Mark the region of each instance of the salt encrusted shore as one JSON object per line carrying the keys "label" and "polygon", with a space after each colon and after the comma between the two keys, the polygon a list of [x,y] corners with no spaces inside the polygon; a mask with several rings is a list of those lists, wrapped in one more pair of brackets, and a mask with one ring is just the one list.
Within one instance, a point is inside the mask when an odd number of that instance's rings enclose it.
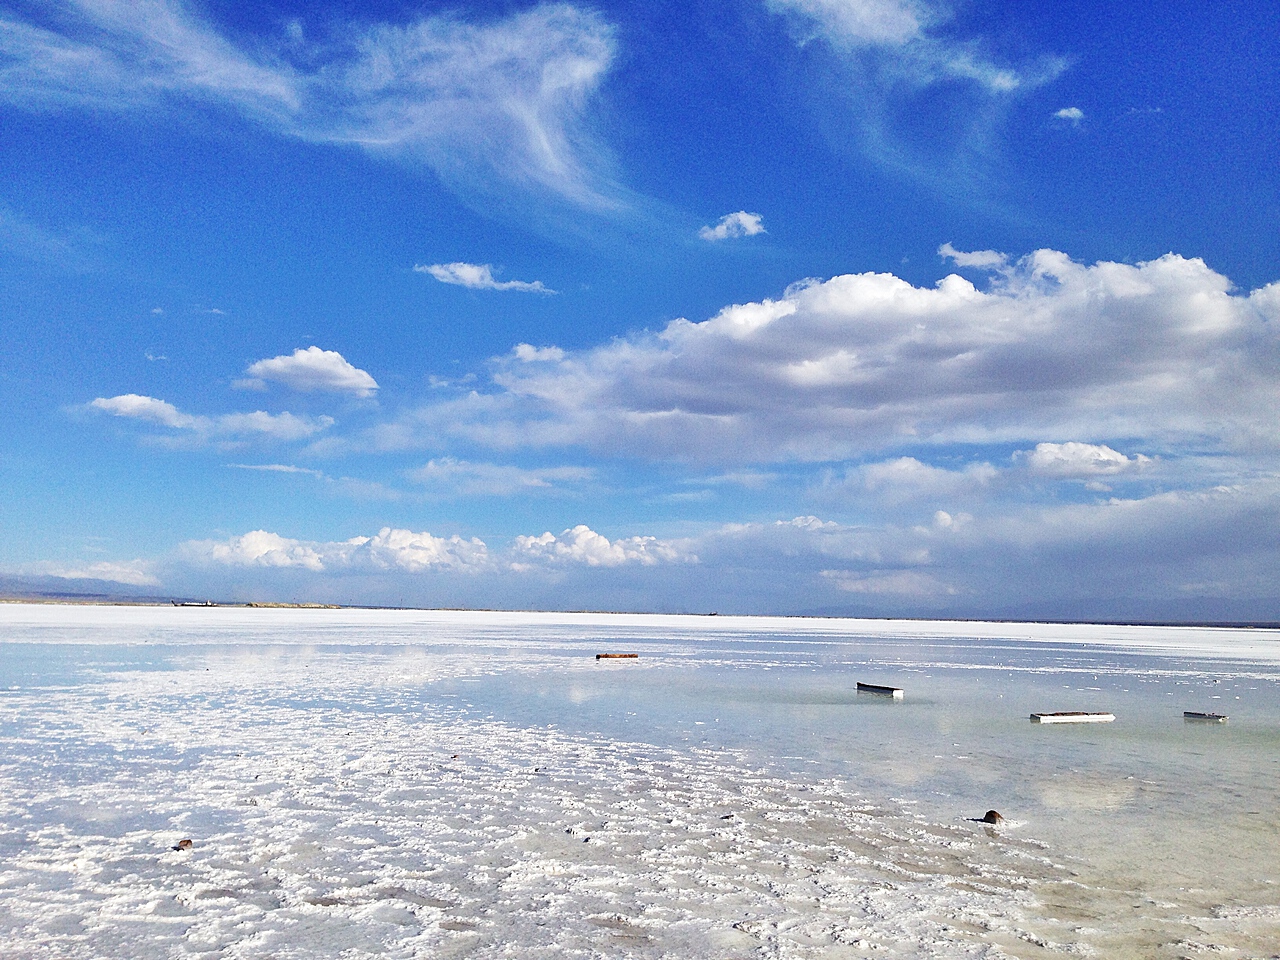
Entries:
{"label": "salt encrusted shore", "polygon": [[423,704],[418,684],[311,664],[265,663],[245,655],[240,662],[176,673],[138,673],[71,690],[10,692],[0,700],[7,760],[1,771],[0,955],[13,958],[221,956],[509,956],[517,944],[522,956],[751,957],[763,952],[799,957],[861,956],[886,950],[934,956],[1000,956],[999,943],[1049,942],[1065,932],[1027,913],[1033,883],[1061,877],[1036,843],[988,833],[977,825],[928,823],[905,804],[863,799],[847,781],[799,782],[747,767],[728,752],[596,740],[467,716],[464,709]]}

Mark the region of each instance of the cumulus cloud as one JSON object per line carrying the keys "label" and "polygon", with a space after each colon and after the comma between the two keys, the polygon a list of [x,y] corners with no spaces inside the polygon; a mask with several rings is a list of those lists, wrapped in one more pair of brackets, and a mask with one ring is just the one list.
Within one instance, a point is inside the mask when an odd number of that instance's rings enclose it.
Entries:
{"label": "cumulus cloud", "polygon": [[238,567],[298,568],[317,573],[350,570],[378,571],[395,570],[416,574],[431,569],[446,569],[473,572],[489,565],[487,546],[478,539],[465,540],[457,536],[442,538],[427,533],[384,527],[374,536],[362,536],[339,542],[314,542],[291,539],[272,532],[257,530],[222,541],[191,541],[183,545],[182,554],[188,561]]}
{"label": "cumulus cloud", "polygon": [[508,290],[552,294],[557,292],[548,288],[540,281],[499,281],[494,278],[491,265],[486,264],[480,265],[461,262],[444,264],[415,265],[414,271],[427,273],[440,282],[469,288],[508,291]]}
{"label": "cumulus cloud", "polygon": [[1032,472],[1046,476],[1061,477],[1087,477],[1110,476],[1139,468],[1150,463],[1151,458],[1141,454],[1130,457],[1107,446],[1072,441],[1065,443],[1040,442],[1032,451],[1019,451],[1014,454],[1015,459],[1023,460]]}
{"label": "cumulus cloud", "polygon": [[293,390],[306,392],[313,391],[341,392],[364,398],[372,397],[378,388],[378,384],[370,374],[353,366],[336,351],[326,351],[312,345],[307,349],[298,348],[290,355],[283,355],[254,362],[246,369],[247,379],[235,382],[237,386],[244,388],[260,387],[268,380],[280,383]]}
{"label": "cumulus cloud", "polygon": [[431,460],[424,466],[409,473],[411,479],[437,492],[453,495],[507,496],[518,493],[551,490],[563,484],[580,483],[594,479],[595,471],[589,468],[573,466],[522,468],[511,465],[476,463],[445,457]]}
{"label": "cumulus cloud", "polygon": [[579,564],[591,567],[615,567],[633,563],[645,566],[652,566],[662,563],[697,563],[698,557],[679,544],[649,536],[638,536],[611,541],[585,525],[578,525],[563,532],[558,538],[549,532],[536,536],[521,536],[516,538],[513,550],[517,566],[525,566],[533,562]]}
{"label": "cumulus cloud", "polygon": [[180,548],[180,558],[189,564],[218,567],[290,569],[318,574],[371,573],[421,574],[428,571],[472,574],[509,572],[518,574],[541,568],[552,569],[573,566],[610,568],[633,564],[648,567],[671,563],[697,563],[697,557],[680,544],[645,535],[609,541],[583,524],[564,532],[559,538],[551,534],[517,537],[507,550],[494,554],[480,538],[444,537],[385,526],[374,536],[358,536],[344,541],[308,541],[289,538],[261,529],[224,540],[189,541]]}
{"label": "cumulus cloud", "polygon": [[186,414],[167,402],[152,397],[134,394],[126,394],[108,398],[97,398],[88,404],[89,409],[124,418],[138,420],[205,437],[230,436],[256,436],[282,440],[298,440],[307,438],[332,426],[335,421],[327,416],[314,417],[286,412],[271,414],[262,411],[226,414],[214,417]]}
{"label": "cumulus cloud", "polygon": [[715,226],[704,226],[699,231],[699,236],[706,241],[721,241],[726,239],[753,236],[765,232],[761,215],[744,211],[740,211],[723,216]]}
{"label": "cumulus cloud", "polygon": [[1202,261],[1171,254],[1137,265],[1103,262],[1088,266],[1042,249],[996,273],[985,290],[954,274],[922,288],[888,274],[866,273],[795,285],[778,299],[730,306],[702,323],[677,319],[655,334],[640,334],[535,364],[512,356],[494,361],[495,392],[475,392],[414,412],[370,438],[380,447],[411,446],[421,437],[454,436],[500,448],[578,446],[628,456],[747,464],[796,460],[862,459],[870,452],[906,445],[1037,442],[1046,435],[1122,438],[1149,448],[1280,450],[1280,428],[1273,414],[1280,402],[1280,301],[1275,285],[1244,295]]}
{"label": "cumulus cloud", "polygon": [[13,13],[0,21],[0,97],[28,109],[142,110],[159,104],[200,103],[231,108],[277,132],[312,141],[356,144],[374,153],[408,157],[427,164],[447,183],[477,191],[496,181],[556,195],[587,206],[606,207],[614,204],[586,123],[588,104],[613,61],[613,28],[596,13],[566,4],[546,4],[476,24],[454,15],[429,15],[401,25],[335,25],[329,34],[311,41],[300,28],[240,43],[175,0],[70,0],[42,19]]}
{"label": "cumulus cloud", "polygon": [[1055,118],[1066,121],[1074,125],[1078,125],[1084,119],[1084,113],[1080,108],[1072,106],[1060,109],[1053,114]]}
{"label": "cumulus cloud", "polygon": [[842,489],[848,492],[865,491],[890,504],[903,503],[925,498],[956,497],[975,493],[988,486],[1000,473],[990,462],[972,463],[958,469],[948,469],[926,464],[913,457],[901,457],[890,460],[862,465],[850,471],[841,483],[828,482],[828,488]]}

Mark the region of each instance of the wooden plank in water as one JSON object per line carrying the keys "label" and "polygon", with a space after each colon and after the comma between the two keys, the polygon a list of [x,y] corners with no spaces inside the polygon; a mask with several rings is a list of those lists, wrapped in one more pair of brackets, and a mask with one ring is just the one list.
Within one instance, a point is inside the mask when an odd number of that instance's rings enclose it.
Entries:
{"label": "wooden plank in water", "polygon": [[1100,712],[1072,711],[1062,711],[1064,712],[1040,713],[1034,713],[1029,716],[1032,723],[1103,723],[1115,721],[1115,717],[1112,713]]}
{"label": "wooden plank in water", "polygon": [[894,699],[904,699],[904,691],[900,688],[895,687],[857,682],[856,687],[857,693],[861,693],[890,697]]}
{"label": "wooden plank in water", "polygon": [[1184,711],[1183,715],[1185,720],[1190,721],[1203,722],[1226,723],[1229,719],[1227,715],[1212,713],[1189,711]]}
{"label": "wooden plank in water", "polygon": [[597,660],[606,659],[633,659],[638,658],[638,653],[599,653],[595,655]]}

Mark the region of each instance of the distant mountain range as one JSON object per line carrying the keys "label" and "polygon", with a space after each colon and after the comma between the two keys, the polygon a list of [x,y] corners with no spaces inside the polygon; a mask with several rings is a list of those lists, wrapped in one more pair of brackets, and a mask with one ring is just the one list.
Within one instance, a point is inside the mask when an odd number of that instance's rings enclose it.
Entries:
{"label": "distant mountain range", "polygon": [[185,599],[168,595],[159,595],[148,592],[148,588],[131,586],[112,581],[89,578],[66,578],[50,576],[29,576],[0,574],[0,599],[9,599],[42,601],[163,603]]}

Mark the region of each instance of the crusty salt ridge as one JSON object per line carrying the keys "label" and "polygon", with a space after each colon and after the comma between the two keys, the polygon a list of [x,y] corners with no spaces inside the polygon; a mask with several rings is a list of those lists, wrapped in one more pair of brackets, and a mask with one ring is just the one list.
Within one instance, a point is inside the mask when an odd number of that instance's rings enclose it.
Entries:
{"label": "crusty salt ridge", "polygon": [[[1035,881],[1063,875],[1033,842],[989,835],[976,825],[930,824],[899,804],[864,802],[845,782],[782,780],[722,752],[592,740],[472,718],[463,707],[421,706],[421,678],[398,678],[399,664],[318,658],[309,663],[214,659],[181,672],[127,674],[65,691],[11,691],[0,699],[7,759],[0,773],[3,837],[1,956],[10,957],[166,957],[471,956],[804,957],[875,956],[1028,957],[1070,933],[1029,913]],[[180,837],[195,838],[190,851],[171,850]]]}

